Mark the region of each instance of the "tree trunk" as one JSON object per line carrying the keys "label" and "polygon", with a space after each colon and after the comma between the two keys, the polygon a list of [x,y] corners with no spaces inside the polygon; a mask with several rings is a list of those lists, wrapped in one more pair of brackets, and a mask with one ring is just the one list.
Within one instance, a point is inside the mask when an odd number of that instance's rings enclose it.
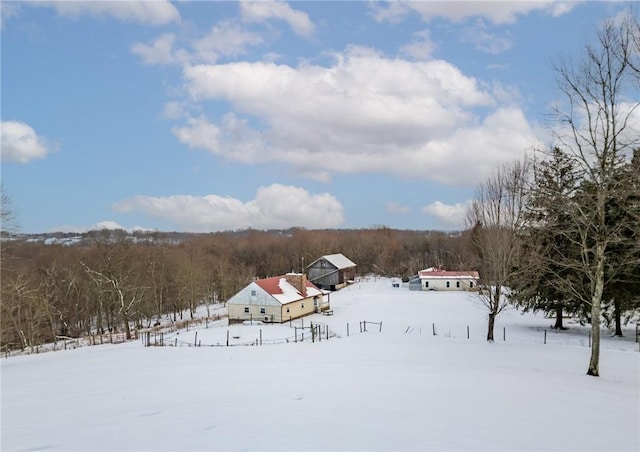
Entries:
{"label": "tree trunk", "polygon": [[560,306],[556,308],[556,321],[554,327],[554,328],[562,330],[565,329],[563,325],[563,310],[561,306]]}
{"label": "tree trunk", "polygon": [[620,303],[617,299],[615,300],[614,301],[614,312],[615,332],[615,336],[622,337],[623,337],[623,335],[621,327],[621,310]]}
{"label": "tree trunk", "polygon": [[489,315],[488,326],[487,337],[487,341],[492,342],[494,341],[494,329],[496,314],[495,312],[490,312]]}
{"label": "tree trunk", "polygon": [[596,245],[596,255],[597,263],[595,289],[593,293],[591,305],[592,344],[591,356],[587,375],[594,376],[599,376],[600,333],[601,304],[604,285],[604,246],[601,242]]}
{"label": "tree trunk", "polygon": [[124,327],[125,325],[126,338],[127,340],[131,340],[132,339],[130,327],[129,322],[129,318],[127,313],[123,313],[122,318],[123,316]]}

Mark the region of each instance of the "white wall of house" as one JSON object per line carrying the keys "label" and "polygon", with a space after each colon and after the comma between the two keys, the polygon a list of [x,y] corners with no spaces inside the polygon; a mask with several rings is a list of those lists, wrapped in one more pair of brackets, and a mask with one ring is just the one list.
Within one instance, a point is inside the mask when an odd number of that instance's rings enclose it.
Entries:
{"label": "white wall of house", "polygon": [[290,318],[294,318],[293,319],[305,316],[311,314],[315,312],[314,303],[314,299],[314,297],[307,298],[283,305],[282,310],[283,321],[286,321]]}
{"label": "white wall of house", "polygon": [[454,277],[450,278],[421,278],[422,291],[435,290],[442,291],[461,291],[474,290],[477,286],[477,280],[470,278],[457,278]]}
{"label": "white wall of house", "polygon": [[233,296],[227,301],[228,313],[230,319],[245,319],[264,320],[265,316],[273,316],[279,318],[282,305],[254,282],[252,282]]}

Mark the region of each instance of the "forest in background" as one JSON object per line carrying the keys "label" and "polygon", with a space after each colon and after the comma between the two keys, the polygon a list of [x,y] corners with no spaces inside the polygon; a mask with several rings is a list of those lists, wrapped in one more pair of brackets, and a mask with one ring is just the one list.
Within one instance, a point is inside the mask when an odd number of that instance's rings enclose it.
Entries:
{"label": "forest in background", "polygon": [[75,337],[121,331],[130,336],[132,328],[151,327],[161,316],[171,314],[174,320],[182,319],[185,312],[191,318],[199,305],[224,302],[253,279],[305,271],[307,266],[323,255],[341,253],[356,263],[357,275],[376,274],[407,279],[422,269],[432,266],[453,270],[468,270],[472,260],[465,243],[466,234],[457,232],[397,230],[381,227],[370,229],[346,230],[319,230],[293,229],[273,231],[250,230],[204,234],[145,232],[128,233],[121,230],[94,231],[77,237],[74,245],[57,244],[51,238],[62,238],[61,234],[44,237],[16,236],[3,242],[1,274],[2,288],[1,345],[3,349],[28,348],[63,337]]}

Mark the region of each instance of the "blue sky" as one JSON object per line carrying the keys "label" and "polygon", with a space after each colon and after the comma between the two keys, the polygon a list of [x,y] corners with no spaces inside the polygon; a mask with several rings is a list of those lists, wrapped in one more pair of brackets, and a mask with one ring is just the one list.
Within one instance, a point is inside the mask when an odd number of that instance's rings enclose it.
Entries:
{"label": "blue sky", "polygon": [[2,185],[17,212],[22,232],[83,231],[102,226],[200,232],[256,228],[339,228],[462,229],[465,209],[476,188],[497,166],[517,159],[549,142],[546,115],[557,96],[551,62],[563,55],[579,55],[603,19],[613,17],[630,5],[622,2],[208,2],[129,1],[91,2],[2,2],[1,58]]}

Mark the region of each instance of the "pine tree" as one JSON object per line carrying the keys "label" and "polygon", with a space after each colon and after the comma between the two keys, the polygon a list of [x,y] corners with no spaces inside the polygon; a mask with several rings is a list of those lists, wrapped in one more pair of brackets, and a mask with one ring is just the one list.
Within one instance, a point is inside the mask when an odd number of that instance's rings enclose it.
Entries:
{"label": "pine tree", "polygon": [[[566,289],[566,280],[577,281],[580,277],[575,270],[564,265],[564,261],[577,258],[580,253],[576,245],[577,238],[571,224],[570,210],[575,199],[581,174],[576,170],[576,166],[571,157],[556,146],[551,152],[549,158],[534,162],[534,182],[531,188],[524,216],[526,225],[521,235],[523,249],[517,270],[509,283],[512,301],[526,311],[542,311],[556,316],[555,328],[563,329],[563,314],[584,315],[583,305],[572,292]],[[582,284],[574,284],[575,289]]]}

